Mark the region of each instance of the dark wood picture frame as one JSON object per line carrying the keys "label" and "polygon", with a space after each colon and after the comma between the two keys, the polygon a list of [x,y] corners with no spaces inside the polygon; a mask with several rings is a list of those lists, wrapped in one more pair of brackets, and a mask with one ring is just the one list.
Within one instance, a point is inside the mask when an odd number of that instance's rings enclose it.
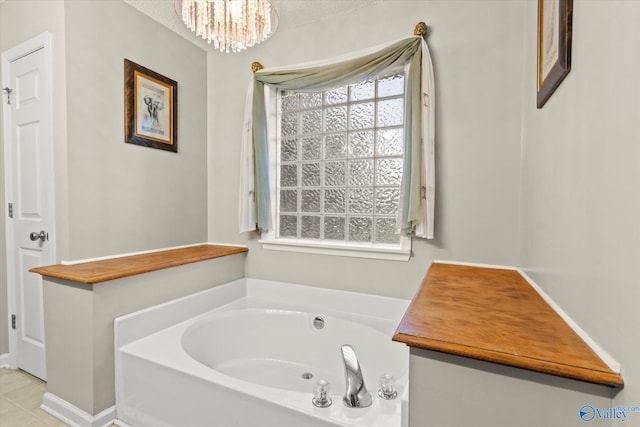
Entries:
{"label": "dark wood picture frame", "polygon": [[159,149],[174,152],[178,151],[177,128],[177,82],[124,58],[125,112],[125,142]]}
{"label": "dark wood picture frame", "polygon": [[541,108],[547,101],[571,70],[572,19],[573,0],[538,0],[537,77],[537,108]]}

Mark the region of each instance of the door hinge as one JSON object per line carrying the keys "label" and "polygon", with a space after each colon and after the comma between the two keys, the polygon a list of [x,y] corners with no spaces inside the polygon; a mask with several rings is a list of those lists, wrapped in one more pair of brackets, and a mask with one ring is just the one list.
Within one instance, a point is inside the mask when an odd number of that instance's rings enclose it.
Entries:
{"label": "door hinge", "polygon": [[12,329],[16,330],[16,316],[17,315],[13,314],[11,316],[11,325]]}
{"label": "door hinge", "polygon": [[8,203],[8,214],[9,218],[13,218],[13,203]]}
{"label": "door hinge", "polygon": [[8,87],[5,87],[1,89],[7,94],[7,104],[11,105],[10,100],[10,95],[13,90]]}

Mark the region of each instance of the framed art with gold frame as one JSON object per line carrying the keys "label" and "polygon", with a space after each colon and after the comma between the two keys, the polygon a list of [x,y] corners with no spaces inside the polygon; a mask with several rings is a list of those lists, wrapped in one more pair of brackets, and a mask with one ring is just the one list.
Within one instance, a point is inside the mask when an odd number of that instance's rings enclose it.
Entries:
{"label": "framed art with gold frame", "polygon": [[537,76],[537,108],[541,108],[547,101],[571,70],[572,15],[573,5],[573,0],[538,0]]}
{"label": "framed art with gold frame", "polygon": [[125,102],[125,142],[173,152],[177,152],[177,82],[129,60],[125,58],[124,63]]}

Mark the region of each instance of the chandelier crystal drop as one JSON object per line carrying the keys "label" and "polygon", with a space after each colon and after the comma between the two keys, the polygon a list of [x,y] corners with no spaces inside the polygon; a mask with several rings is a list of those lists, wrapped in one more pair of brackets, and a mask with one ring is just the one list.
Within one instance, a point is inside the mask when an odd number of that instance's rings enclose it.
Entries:
{"label": "chandelier crystal drop", "polygon": [[276,30],[278,21],[276,12],[268,0],[174,0],[177,13],[187,28],[222,52],[239,52],[255,45],[269,38]]}

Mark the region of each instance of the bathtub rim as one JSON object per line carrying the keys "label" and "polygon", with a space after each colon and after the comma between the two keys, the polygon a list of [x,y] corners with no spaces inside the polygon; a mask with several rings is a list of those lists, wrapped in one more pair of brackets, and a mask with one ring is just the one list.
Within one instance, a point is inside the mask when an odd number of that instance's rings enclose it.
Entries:
{"label": "bathtub rim", "polygon": [[[339,290],[252,278],[242,278],[128,314],[114,319],[114,343],[116,349],[141,338],[245,297],[252,297],[277,302],[271,294],[286,292],[292,303],[300,303],[306,306],[326,306],[331,293],[340,295],[340,299],[331,301],[332,311],[380,319],[399,323],[412,300]],[[358,299],[366,299],[368,304],[366,305],[352,302]]]}

